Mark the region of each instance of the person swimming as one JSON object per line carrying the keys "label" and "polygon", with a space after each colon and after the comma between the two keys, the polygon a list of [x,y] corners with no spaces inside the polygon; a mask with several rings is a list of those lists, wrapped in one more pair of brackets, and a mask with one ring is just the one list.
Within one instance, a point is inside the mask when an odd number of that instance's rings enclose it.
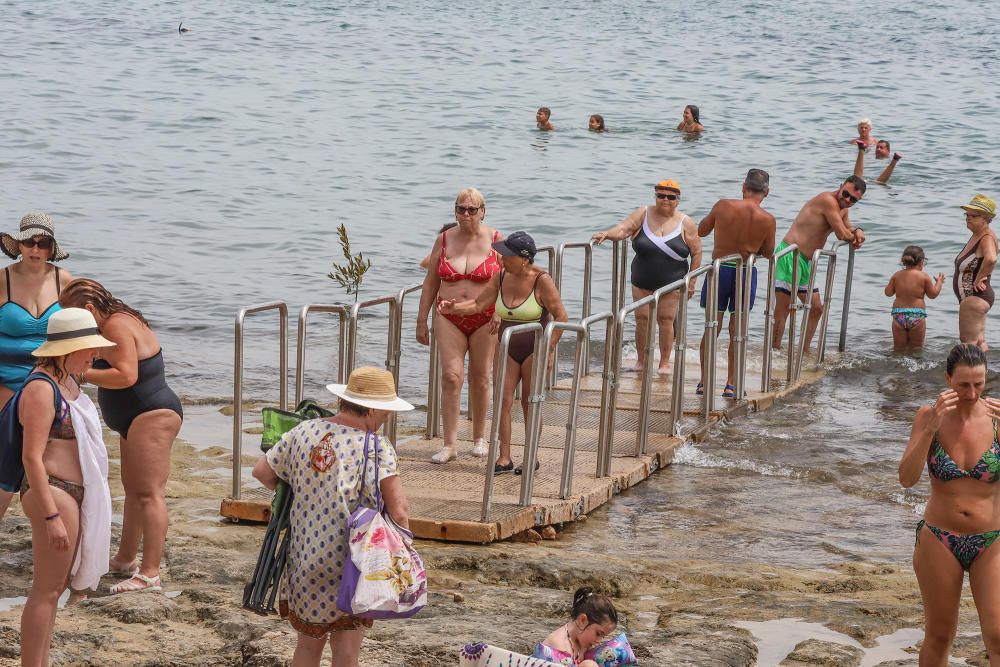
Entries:
{"label": "person swimming", "polygon": [[905,247],[900,261],[904,268],[894,273],[884,290],[886,296],[895,296],[891,311],[892,319],[891,327],[895,352],[903,352],[909,349],[917,350],[923,347],[926,331],[926,313],[925,298],[934,299],[939,295],[945,280],[945,274],[940,272],[934,280],[924,271],[925,257],[923,249],[915,244]]}
{"label": "person swimming", "polygon": [[536,123],[537,129],[544,131],[550,131],[555,129],[553,125],[550,121],[551,115],[551,109],[547,107],[540,107],[536,113]]}
{"label": "person swimming", "polygon": [[690,133],[699,133],[705,130],[704,126],[700,122],[700,110],[696,105],[690,104],[685,106],[681,123],[679,123],[676,129],[683,132]]}
{"label": "person swimming", "polygon": [[601,133],[607,132],[603,116],[598,114],[594,114],[590,116],[588,126],[589,124],[589,131]]}

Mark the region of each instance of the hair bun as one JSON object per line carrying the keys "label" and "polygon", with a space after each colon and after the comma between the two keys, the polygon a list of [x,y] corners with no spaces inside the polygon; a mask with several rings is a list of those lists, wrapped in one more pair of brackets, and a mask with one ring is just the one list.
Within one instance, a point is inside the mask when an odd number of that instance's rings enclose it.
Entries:
{"label": "hair bun", "polygon": [[589,597],[593,594],[593,588],[585,586],[580,588],[575,592],[573,600],[574,605],[575,605]]}

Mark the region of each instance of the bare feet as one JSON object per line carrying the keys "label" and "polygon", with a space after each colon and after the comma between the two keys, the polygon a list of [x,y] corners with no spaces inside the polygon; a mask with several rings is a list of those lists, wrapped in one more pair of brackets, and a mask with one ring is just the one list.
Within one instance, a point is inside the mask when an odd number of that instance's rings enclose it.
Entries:
{"label": "bare feet", "polygon": [[662,376],[663,375],[667,375],[671,372],[669,366],[662,366],[657,369],[657,373]]}

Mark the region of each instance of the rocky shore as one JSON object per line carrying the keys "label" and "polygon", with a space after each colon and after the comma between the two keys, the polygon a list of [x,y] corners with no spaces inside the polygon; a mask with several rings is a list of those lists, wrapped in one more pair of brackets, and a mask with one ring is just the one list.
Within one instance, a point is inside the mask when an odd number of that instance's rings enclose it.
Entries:
{"label": "rocky shore", "polygon": [[[917,585],[909,568],[865,561],[812,570],[722,560],[720,554],[706,553],[704,559],[661,560],[604,555],[592,548],[580,549],[581,540],[590,539],[586,520],[558,528],[550,540],[534,541],[535,536],[487,546],[419,542],[418,547],[430,571],[430,606],[412,620],[376,623],[365,642],[361,661],[365,667],[426,667],[457,664],[457,651],[464,642],[484,641],[523,652],[563,621],[570,594],[578,585],[589,584],[615,597],[629,636],[643,665],[713,667],[758,665],[758,647],[751,632],[738,624],[794,619],[819,624],[856,641],[857,647],[813,638],[798,643],[780,665],[917,665],[912,646],[890,660],[874,663],[868,652],[882,638],[902,629],[920,627],[922,616]],[[221,447],[199,448],[177,442],[168,490],[171,519],[163,594],[106,595],[110,576],[89,599],[58,611],[52,654],[52,665],[140,665],[146,667],[286,665],[296,640],[289,626],[275,616],[260,616],[240,608],[243,587],[252,572],[264,527],[224,522],[218,515],[219,502],[228,490],[228,481],[217,472],[229,464],[229,451]],[[29,592],[31,575],[30,528],[16,503],[0,529],[0,666],[19,665],[19,600]],[[972,599],[966,588],[955,654],[971,665],[987,665]],[[109,435],[115,505],[120,512],[122,491],[117,475],[117,439]]]}

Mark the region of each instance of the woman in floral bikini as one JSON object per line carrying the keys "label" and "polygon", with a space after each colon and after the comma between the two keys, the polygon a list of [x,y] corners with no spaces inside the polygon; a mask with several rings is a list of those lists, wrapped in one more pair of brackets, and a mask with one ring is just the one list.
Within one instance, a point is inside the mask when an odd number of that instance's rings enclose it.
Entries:
{"label": "woman in floral bikini", "polygon": [[946,665],[956,631],[965,570],[969,573],[970,585],[979,614],[982,634],[991,664],[1000,666],[1000,578],[1000,548],[990,548],[1000,534],[1000,453],[998,434],[999,399],[983,398],[987,368],[986,355],[975,344],[956,345],[947,357],[945,379],[949,388],[939,394],[935,403],[918,409],[908,444],[899,466],[899,482],[908,489],[920,480],[925,463],[930,477],[930,493],[923,519],[917,525],[913,564],[922,595],[925,618],[925,635],[920,654],[920,665]]}

